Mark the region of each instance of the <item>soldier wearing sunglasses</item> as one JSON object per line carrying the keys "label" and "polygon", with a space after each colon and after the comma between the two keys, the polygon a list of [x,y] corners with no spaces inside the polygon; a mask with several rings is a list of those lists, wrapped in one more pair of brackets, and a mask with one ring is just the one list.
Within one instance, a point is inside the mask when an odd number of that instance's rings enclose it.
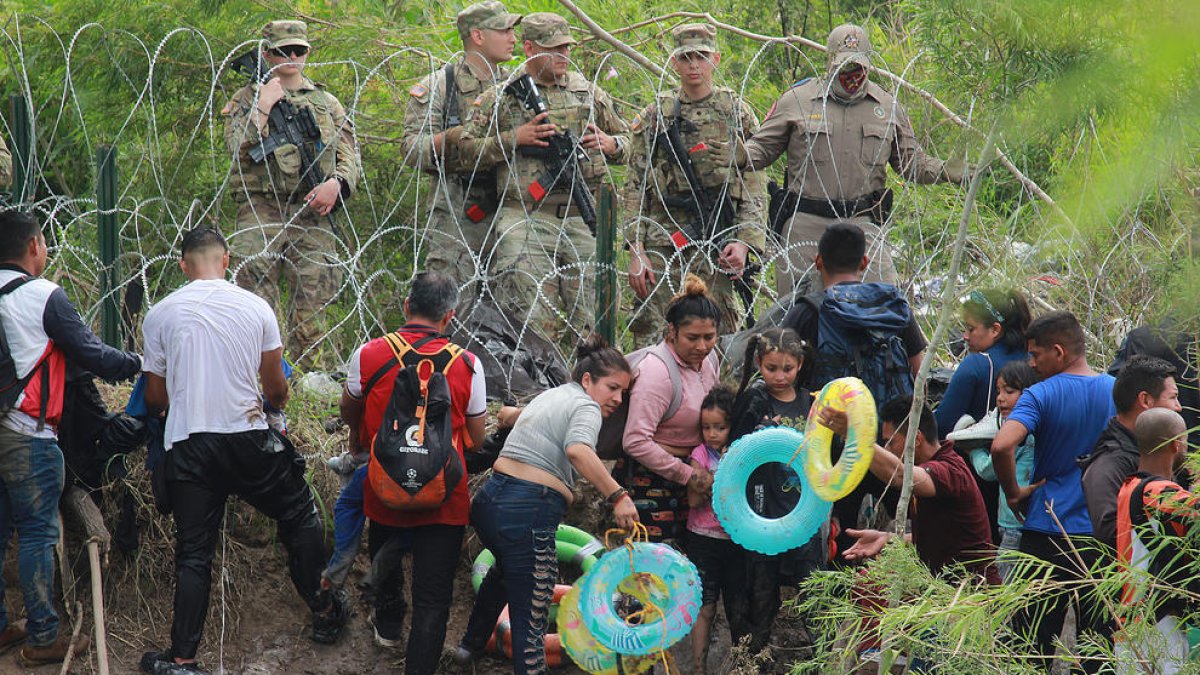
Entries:
{"label": "soldier wearing sunglasses", "polygon": [[[303,73],[311,47],[306,36],[307,25],[300,21],[272,21],[262,29],[263,65],[272,75],[265,84],[251,83],[237,92],[223,110],[226,142],[234,160],[229,190],[238,205],[237,225],[228,242],[235,257],[235,276],[238,284],[269,301],[277,311],[281,276],[289,287],[289,303],[284,320],[289,327],[287,350],[299,357],[323,335],[326,327],[318,315],[343,283],[338,251],[345,251],[328,218],[340,201],[350,197],[356,186],[359,162],[352,126],[341,103],[321,85],[309,80]],[[320,130],[320,139],[307,148],[325,180],[314,188],[305,188],[300,149],[288,143],[278,148],[259,164],[252,160],[249,152],[271,132],[267,117],[272,107],[285,97],[295,108],[310,108]]]}

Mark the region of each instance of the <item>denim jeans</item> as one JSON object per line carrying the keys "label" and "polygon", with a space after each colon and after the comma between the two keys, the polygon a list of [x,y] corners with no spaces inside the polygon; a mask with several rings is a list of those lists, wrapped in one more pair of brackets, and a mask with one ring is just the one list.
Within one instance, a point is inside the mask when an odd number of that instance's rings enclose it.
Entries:
{"label": "denim jeans", "polygon": [[[0,426],[0,552],[6,549],[14,527],[19,538],[17,562],[27,618],[28,641],[35,646],[45,646],[54,642],[58,635],[59,620],[54,605],[54,547],[59,538],[58,507],[64,484],[64,465],[63,456],[55,440],[30,437]],[[0,580],[0,631],[9,626],[5,608],[3,582]],[[2,572],[3,557],[0,553],[0,572]]]}
{"label": "denim jeans", "polygon": [[556,530],[567,508],[566,499],[554,489],[502,474],[494,474],[475,496],[471,507],[471,522],[484,545],[495,555],[496,563],[483,580],[461,644],[472,651],[481,652],[495,627],[499,614],[507,601],[511,626],[514,674],[545,673],[547,669],[543,642],[558,571],[555,543]]}
{"label": "denim jeans", "polygon": [[1001,541],[997,551],[996,560],[996,568],[1002,581],[1008,581],[1014,564],[1014,557],[1008,552],[1019,551],[1022,533],[1022,529],[1000,527]]}
{"label": "denim jeans", "polygon": [[407,607],[404,593],[405,579],[403,560],[406,551],[412,554],[411,581],[411,627],[406,646],[404,671],[406,675],[435,675],[441,657],[453,598],[454,578],[466,528],[460,525],[433,524],[409,527],[392,527],[371,520],[368,536],[368,546],[372,561],[372,575],[375,592],[374,607],[374,625],[380,636],[390,640],[400,640]]}

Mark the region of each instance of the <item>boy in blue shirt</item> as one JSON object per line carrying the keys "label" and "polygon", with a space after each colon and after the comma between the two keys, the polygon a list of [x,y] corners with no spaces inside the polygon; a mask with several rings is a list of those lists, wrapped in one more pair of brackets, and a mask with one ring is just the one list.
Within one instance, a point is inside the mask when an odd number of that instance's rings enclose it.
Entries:
{"label": "boy in blue shirt", "polygon": [[[1025,515],[1020,550],[1053,565],[1052,579],[1075,583],[1083,579],[1087,569],[1080,570],[1080,557],[1085,567],[1091,567],[1098,553],[1092,536],[1092,527],[1082,489],[1078,457],[1089,453],[1115,410],[1112,394],[1114,379],[1108,374],[1097,374],[1088,364],[1084,332],[1075,315],[1055,310],[1033,321],[1026,332],[1031,365],[1044,380],[1026,389],[993,441],[992,454],[996,475],[1014,513]],[[1079,602],[1072,590],[1044,596],[1013,617],[1014,631],[1033,640],[1041,666],[1048,669],[1055,650],[1055,638],[1061,633],[1068,603],[1074,603],[1081,633],[1087,629],[1105,638],[1112,633],[1100,602]],[[1037,437],[1031,485],[1021,486],[1017,483],[1014,456],[1016,449],[1029,433]],[[1096,672],[1102,664],[1098,661],[1083,664],[1087,672]]]}

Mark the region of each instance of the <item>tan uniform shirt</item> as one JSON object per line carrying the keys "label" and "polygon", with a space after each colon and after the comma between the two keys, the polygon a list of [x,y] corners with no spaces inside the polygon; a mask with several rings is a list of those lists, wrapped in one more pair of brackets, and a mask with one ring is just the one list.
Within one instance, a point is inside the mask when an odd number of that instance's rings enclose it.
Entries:
{"label": "tan uniform shirt", "polygon": [[[727,143],[737,136],[748,137],[757,131],[759,123],[752,110],[730,89],[717,87],[708,97],[693,102],[680,92],[663,92],[635,118],[631,126],[629,168],[621,194],[626,222],[623,234],[628,242],[640,241],[648,246],[671,246],[670,234],[694,218],[690,210],[666,205],[662,197],[690,196],[689,186],[662,133],[675,112],[676,101],[680,101],[680,133],[684,149],[689,151],[714,141]],[[715,244],[735,240],[761,252],[765,244],[766,202],[766,175],[756,171],[739,172],[729,166],[712,163],[708,152],[698,151],[689,154],[700,182],[715,200],[726,188],[736,208],[733,232],[715,233]]]}
{"label": "tan uniform shirt", "polygon": [[[543,159],[523,154],[515,147],[515,129],[534,117],[516,98],[505,93],[502,86],[486,91],[470,122],[466,124],[454,156],[456,169],[477,157],[481,168],[496,167],[498,189],[503,193],[507,186],[527,196],[526,189],[546,172]],[[626,124],[616,115],[611,97],[602,89],[590,82],[580,73],[570,72],[559,85],[539,85],[550,112],[549,121],[581,138],[590,122],[609,135],[617,136],[620,149],[615,157],[606,157],[598,150],[586,150],[589,161],[580,163],[583,176],[591,190],[597,189],[607,173],[607,163],[625,163],[629,145]],[[552,194],[565,194],[569,186],[556,184]]]}
{"label": "tan uniform shirt", "polygon": [[752,168],[761,169],[770,165],[786,150],[788,159],[789,190],[809,199],[850,200],[882,190],[886,182],[886,168],[889,164],[906,180],[927,184],[946,180],[942,161],[927,155],[917,141],[909,118],[894,96],[874,83],[868,83],[865,97],[847,105],[828,95],[823,78],[810,78],[792,87],[780,97],[758,131],[745,145]]}
{"label": "tan uniform shirt", "polygon": [[13,178],[13,167],[11,154],[3,138],[4,137],[0,137],[0,187],[6,187],[12,184]]}
{"label": "tan uniform shirt", "polygon": [[[228,150],[236,160],[232,168],[235,199],[239,195],[268,194],[293,200],[302,198],[306,193],[301,184],[300,152],[294,145],[286,144],[280,147],[261,164],[254,163],[249,154],[251,148],[263,140],[253,111],[258,104],[257,84],[250,84],[238,91],[221,112],[226,118],[225,137]],[[335,175],[342,177],[352,194],[356,187],[360,161],[353,134],[353,126],[340,102],[320,85],[306,79],[297,91],[285,91],[285,98],[295,106],[311,108],[320,129],[321,140],[308,148],[327,180]]]}

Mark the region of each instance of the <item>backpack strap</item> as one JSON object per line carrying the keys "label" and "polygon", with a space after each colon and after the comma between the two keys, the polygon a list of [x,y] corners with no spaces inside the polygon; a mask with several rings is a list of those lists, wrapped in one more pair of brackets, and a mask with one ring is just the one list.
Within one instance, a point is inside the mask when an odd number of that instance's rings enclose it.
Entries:
{"label": "backpack strap", "polygon": [[678,363],[665,342],[661,342],[649,351],[665,364],[672,387],[672,396],[668,407],[660,419],[660,424],[674,416],[681,407],[683,395],[682,388],[682,375]]}
{"label": "backpack strap", "polygon": [[462,126],[455,71],[455,63],[451,61],[444,66],[445,84],[445,100],[443,114],[443,131],[455,127]]}
{"label": "backpack strap", "polygon": [[0,288],[0,297],[9,294],[17,289],[35,278],[28,275],[23,275],[12,280]]}
{"label": "backpack strap", "polygon": [[[27,382],[40,369],[41,387],[39,409],[37,420],[37,432],[44,430],[50,391],[50,369],[48,365],[48,356],[37,364],[24,381]],[[29,275],[23,275],[10,281],[0,288],[0,297],[6,296],[36,278]]]}

